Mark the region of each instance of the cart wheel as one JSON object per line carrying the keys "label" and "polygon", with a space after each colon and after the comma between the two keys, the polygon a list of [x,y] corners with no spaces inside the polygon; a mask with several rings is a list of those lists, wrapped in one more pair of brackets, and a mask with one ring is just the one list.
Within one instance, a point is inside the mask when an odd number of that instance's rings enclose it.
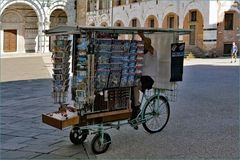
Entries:
{"label": "cart wheel", "polygon": [[152,133],[160,132],[166,125],[169,119],[170,113],[170,109],[169,104],[166,98],[162,96],[159,97],[155,96],[148,101],[146,106],[143,111],[143,118],[145,121],[142,125],[147,132]]}
{"label": "cart wheel", "polygon": [[106,152],[109,147],[109,146],[111,143],[111,138],[109,134],[105,133],[103,135],[103,142],[101,142],[102,140],[101,133],[100,135],[99,133],[95,135],[91,143],[92,150],[94,154],[100,154]]}
{"label": "cart wheel", "polygon": [[78,144],[82,144],[85,140],[86,139],[88,134],[89,134],[89,131],[86,129],[81,130],[79,127],[75,127],[71,130],[70,135],[70,139],[72,143],[78,145]]}

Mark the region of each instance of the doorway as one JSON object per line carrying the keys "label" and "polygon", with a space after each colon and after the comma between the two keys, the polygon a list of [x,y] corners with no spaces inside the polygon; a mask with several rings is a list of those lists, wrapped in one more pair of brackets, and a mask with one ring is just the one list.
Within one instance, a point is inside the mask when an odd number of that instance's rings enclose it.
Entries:
{"label": "doorway", "polygon": [[190,25],[190,29],[192,29],[192,31],[190,35],[190,43],[188,44],[193,45],[195,45],[196,29],[196,25]]}
{"label": "doorway", "polygon": [[4,30],[4,52],[16,52],[17,50],[17,30]]}
{"label": "doorway", "polygon": [[227,43],[225,44],[224,45],[224,51],[223,56],[227,56],[231,55],[232,43]]}

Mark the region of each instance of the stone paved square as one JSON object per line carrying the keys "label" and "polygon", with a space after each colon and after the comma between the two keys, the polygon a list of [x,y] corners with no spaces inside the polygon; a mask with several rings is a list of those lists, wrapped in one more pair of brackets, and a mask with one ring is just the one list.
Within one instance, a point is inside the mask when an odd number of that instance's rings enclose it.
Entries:
{"label": "stone paved square", "polygon": [[[26,79],[16,80],[14,73],[9,74],[9,81],[1,82],[1,104],[0,108],[1,122],[1,159],[72,159],[146,159],[194,159],[198,158],[229,159],[239,159],[239,67],[239,63],[231,64],[228,58],[205,59],[185,59],[184,76],[183,82],[179,83],[177,102],[170,102],[171,113],[170,120],[166,128],[161,132],[157,134],[149,134],[140,126],[138,131],[128,126],[124,126],[117,130],[114,129],[107,131],[111,135],[112,143],[106,153],[99,155],[94,155],[91,150],[91,140],[94,136],[90,134],[86,141],[82,145],[76,146],[71,143],[69,139],[70,128],[59,130],[42,123],[41,114],[56,111],[58,106],[53,104],[53,100],[51,96],[51,77],[45,64],[49,62],[36,56],[36,61],[40,61],[38,67],[45,69],[43,78],[37,77],[35,80],[31,72],[38,72],[38,69],[34,70],[33,64],[25,63],[25,71]],[[22,67],[23,63],[18,63],[20,58],[15,58],[14,64],[16,69],[18,65]],[[4,62],[5,63],[12,62],[13,60]],[[5,77],[2,71],[1,77]],[[2,62],[7,59],[1,59]]]}

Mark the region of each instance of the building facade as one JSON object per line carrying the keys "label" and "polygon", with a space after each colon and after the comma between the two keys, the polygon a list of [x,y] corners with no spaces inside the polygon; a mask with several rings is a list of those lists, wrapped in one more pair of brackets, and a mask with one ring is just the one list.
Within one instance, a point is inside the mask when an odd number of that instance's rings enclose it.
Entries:
{"label": "building facade", "polygon": [[89,0],[77,5],[82,11],[85,7],[86,13],[79,12],[77,19],[82,19],[80,25],[85,25],[100,26],[121,26],[144,27],[167,28],[177,28],[192,29],[193,31],[191,35],[187,36],[181,36],[180,39],[186,43],[188,49],[193,50],[202,54],[212,54],[220,56],[229,55],[232,42],[235,41],[239,46],[240,42],[240,13],[239,0],[161,0],[108,0],[110,1],[102,0]]}
{"label": "building facade", "polygon": [[191,29],[195,32],[188,36],[181,36],[180,40],[184,41],[187,45],[188,49],[194,49],[203,53],[213,53],[220,56],[229,54],[232,42],[234,41],[240,44],[240,0],[152,0],[0,0],[0,53],[19,53],[38,52],[42,53],[51,51],[53,39],[49,39],[42,31],[58,25],[80,25],[103,26],[122,26],[168,28],[182,28]]}
{"label": "building facade", "polygon": [[76,15],[75,8],[75,0],[0,0],[0,52],[4,54],[13,53],[28,53],[37,52],[42,53],[49,52],[49,49],[51,49],[52,41],[49,37],[44,34],[43,31],[52,27],[59,25],[75,25],[75,19]]}

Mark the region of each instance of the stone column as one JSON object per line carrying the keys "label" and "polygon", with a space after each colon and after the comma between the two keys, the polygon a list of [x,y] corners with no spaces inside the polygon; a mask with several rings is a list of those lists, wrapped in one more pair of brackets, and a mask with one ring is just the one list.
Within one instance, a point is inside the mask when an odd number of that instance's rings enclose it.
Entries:
{"label": "stone column", "polygon": [[37,39],[38,45],[37,49],[38,48],[37,52],[44,53],[48,53],[49,51],[49,37],[44,34],[46,33],[43,33],[43,31],[49,29],[50,25],[51,24],[47,21],[45,22],[39,22],[38,25],[39,23],[38,28],[39,26],[38,33],[38,37]]}
{"label": "stone column", "polygon": [[3,38],[3,31],[2,24],[0,21],[0,52],[2,55],[3,51],[3,43],[4,39],[3,41],[4,36]]}
{"label": "stone column", "polygon": [[77,21],[77,25],[81,25],[85,26],[86,24],[86,20],[87,4],[87,0],[77,0],[77,12],[76,10],[77,14],[77,19],[76,17]]}
{"label": "stone column", "polygon": [[[76,16],[77,16],[77,7],[78,7],[78,4],[77,4],[78,3],[78,0],[76,0],[76,9],[75,9],[75,0],[73,0],[66,3],[65,10],[67,12],[67,16],[69,16],[67,17],[67,24],[68,26],[75,26],[77,21]],[[71,2],[74,1],[74,2]]]}
{"label": "stone column", "polygon": [[[178,13],[177,13],[179,17],[178,22],[179,20],[179,28],[182,29],[184,28],[184,24],[185,14],[184,14],[187,8],[185,7],[184,2],[178,1],[177,4],[177,9]],[[179,36],[179,41],[183,41],[184,40],[184,36],[182,35]]]}
{"label": "stone column", "polygon": [[22,23],[18,23],[16,26],[17,30],[17,52],[22,53],[26,53],[25,42],[25,35],[26,37],[25,32],[25,27],[23,21]]}
{"label": "stone column", "polygon": [[96,0],[96,10],[98,11],[100,8],[100,0]]}
{"label": "stone column", "polygon": [[[49,49],[49,36],[46,36],[44,32],[43,34],[44,38],[44,49],[43,53],[46,53],[50,52]],[[50,22],[47,20],[44,24],[45,27],[44,30],[48,30],[50,27]]]}
{"label": "stone column", "polygon": [[37,52],[43,53],[44,42],[43,41],[43,32],[42,34],[43,26],[43,22],[38,22],[38,30],[37,45]]}
{"label": "stone column", "polygon": [[206,8],[212,8],[209,10],[209,14],[205,14],[204,19],[203,37],[203,42],[204,50],[206,50],[208,51],[216,48],[217,40],[217,32],[218,14],[218,2],[215,0],[211,0],[213,1],[209,1],[209,6],[206,6]]}
{"label": "stone column", "polygon": [[114,4],[113,3],[115,2],[111,1],[110,2],[110,7],[111,11],[109,12],[112,12],[108,15],[110,15],[110,22],[111,22],[110,26],[113,27],[114,23],[113,25],[113,18],[114,12],[113,14],[114,9],[112,8],[114,8]]}

